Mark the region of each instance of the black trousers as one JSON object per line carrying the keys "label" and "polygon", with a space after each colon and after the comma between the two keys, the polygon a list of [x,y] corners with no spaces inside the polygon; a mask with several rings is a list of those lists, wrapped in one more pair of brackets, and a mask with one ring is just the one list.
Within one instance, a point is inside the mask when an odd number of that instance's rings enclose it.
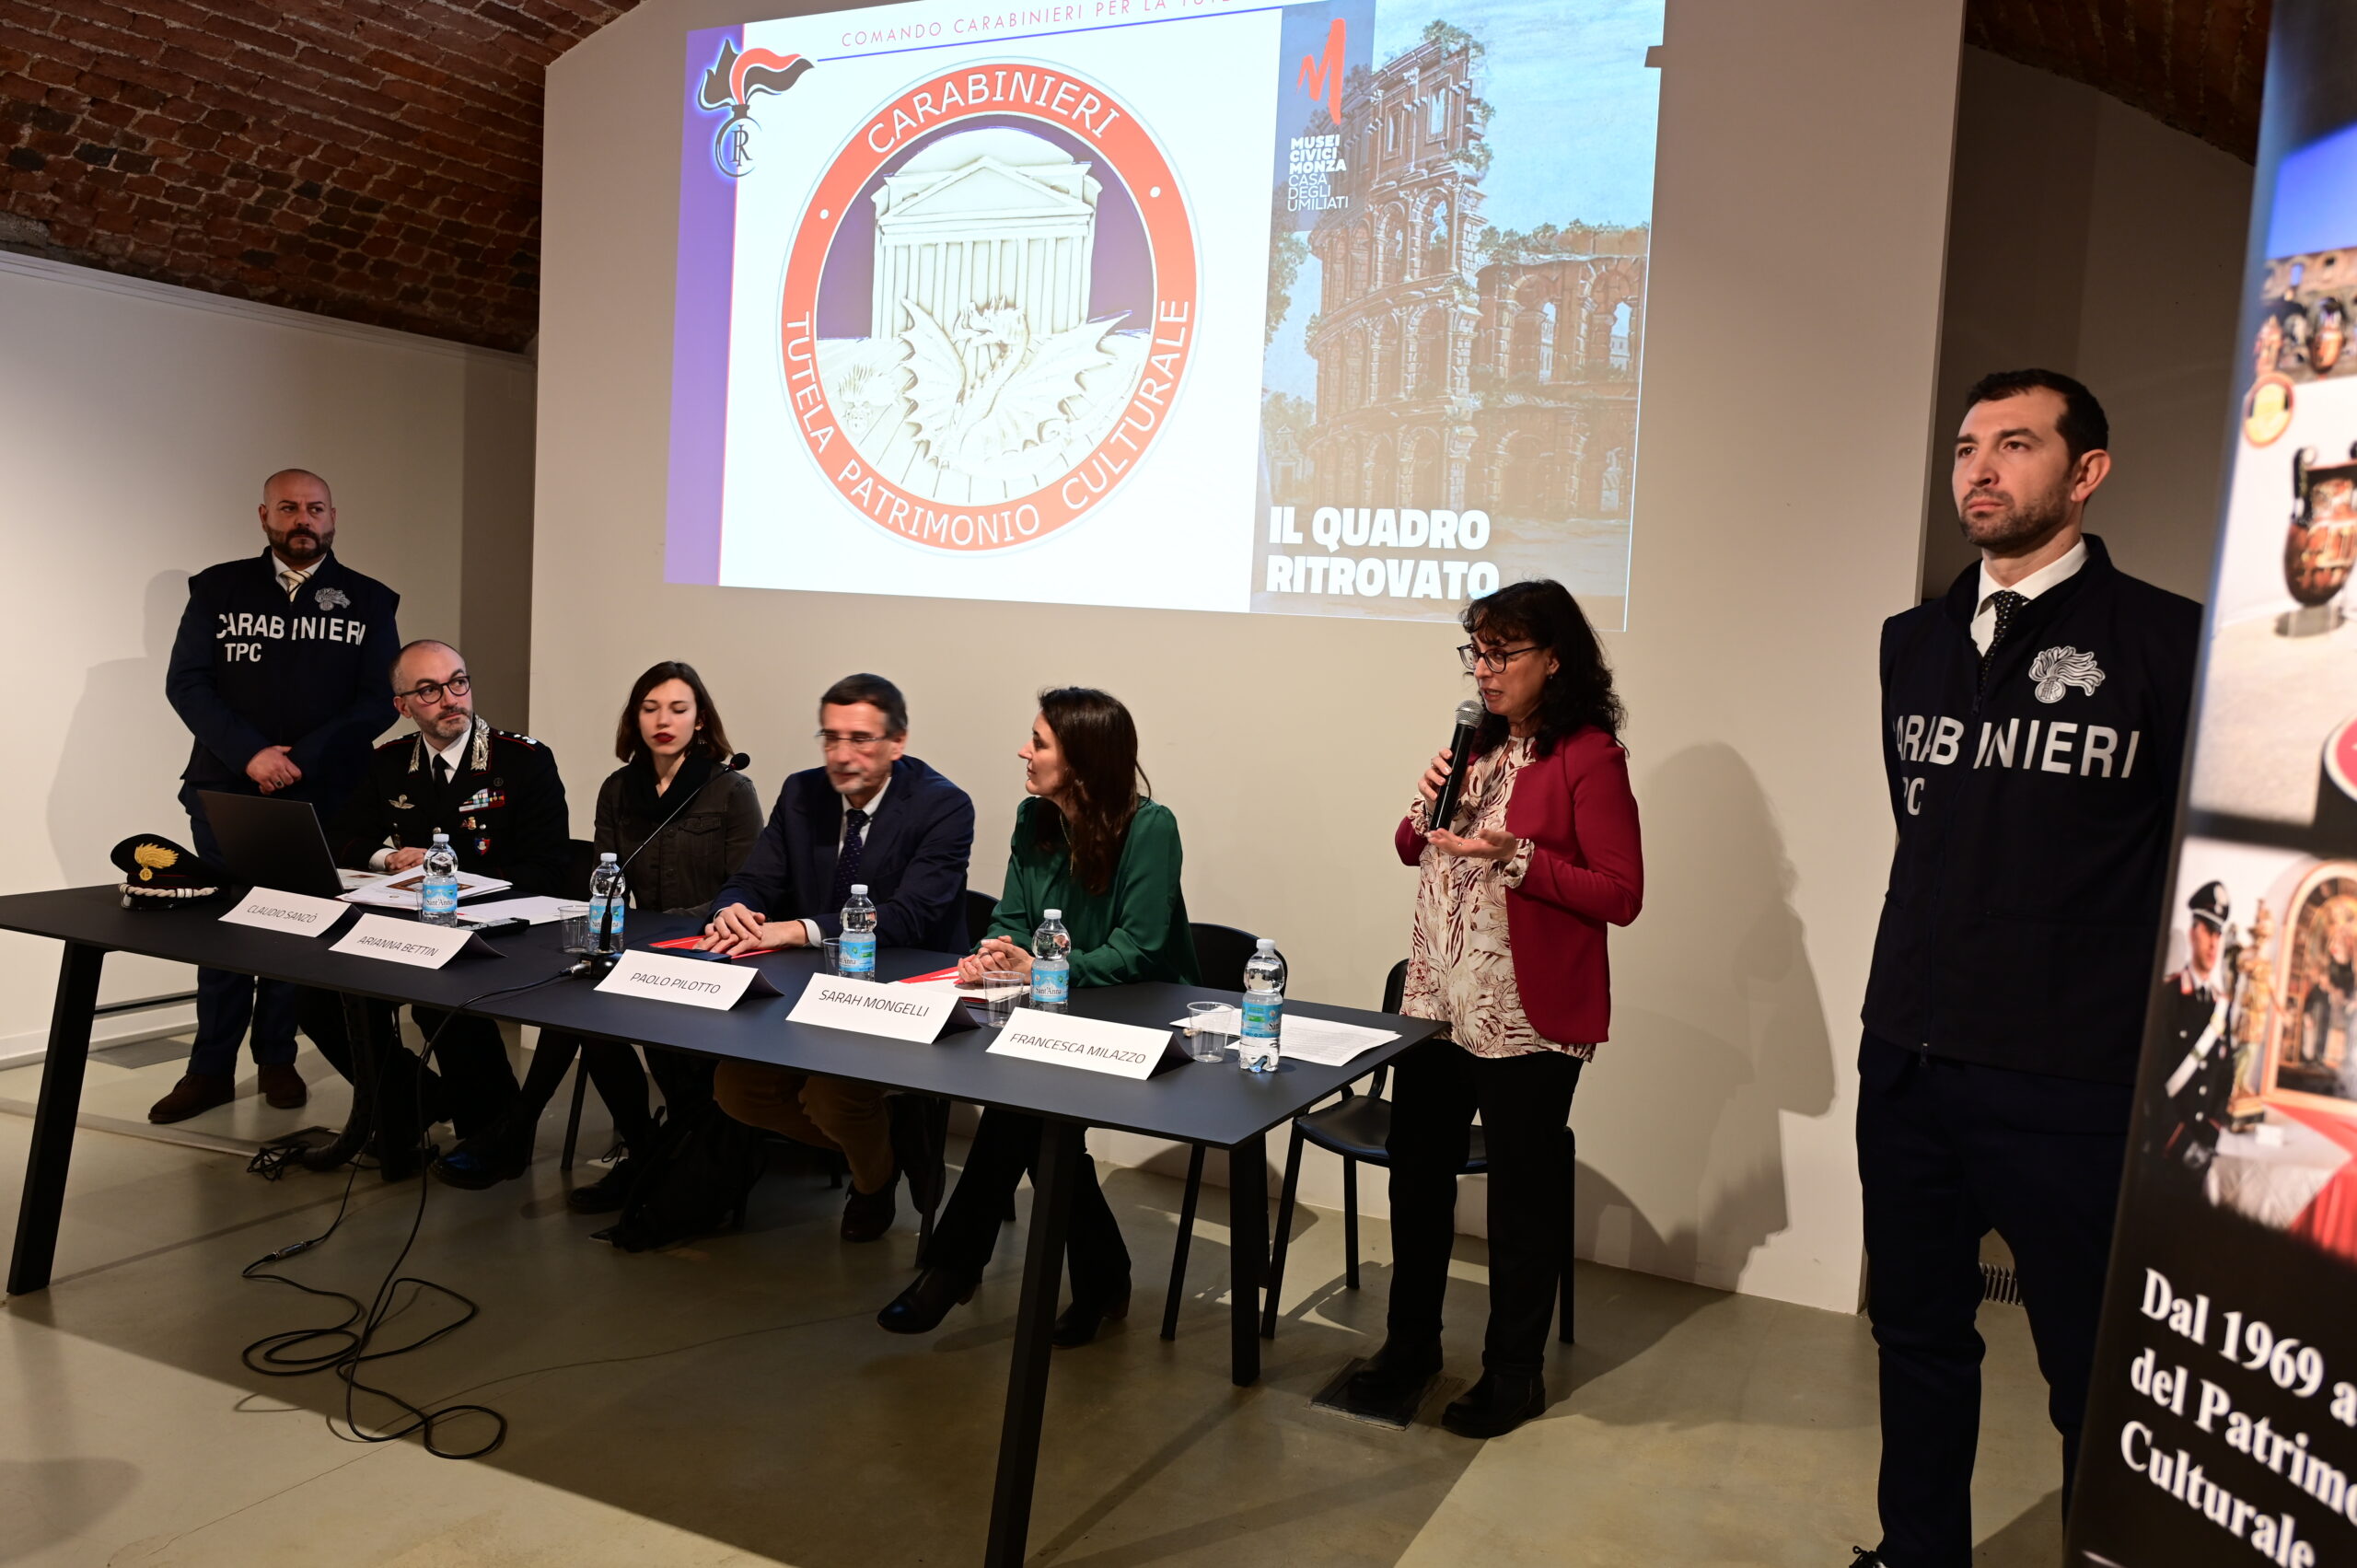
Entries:
{"label": "black trousers", "polygon": [[[238,1046],[250,1037],[250,1052],[257,1065],[291,1064],[296,1057],[296,1030],[298,1023],[296,988],[289,982],[202,967],[197,970],[197,1026],[187,1071],[230,1077],[237,1073]],[[192,845],[200,854],[217,863],[221,854],[194,784],[181,789],[180,796],[190,816]]]}
{"label": "black trousers", "polygon": [[1583,1061],[1555,1051],[1497,1058],[1480,1058],[1443,1038],[1415,1046],[1398,1060],[1392,1091],[1389,1192],[1395,1262],[1387,1328],[1392,1340],[1404,1342],[1438,1338],[1455,1227],[1457,1179],[1467,1159],[1474,1114],[1480,1114],[1488,1154],[1488,1213],[1491,1305],[1482,1364],[1490,1372],[1539,1376],[1571,1236],[1572,1155],[1567,1121]]}
{"label": "black trousers", "polygon": [[[392,1006],[371,1001],[365,1006],[380,1054],[380,1073],[376,1087],[382,1121],[406,1142],[412,1131],[447,1117],[461,1139],[494,1127],[517,1098],[518,1088],[497,1023],[473,1014],[456,1015],[421,1006],[412,1008],[415,1023],[430,1040],[440,1028],[428,1066],[401,1047]],[[296,999],[303,1028],[324,1056],[348,1081],[354,1076],[354,1055],[340,993],[305,986]]]}
{"label": "black trousers", "polygon": [[[1023,1176],[1037,1172],[1043,1125],[1039,1118],[993,1108],[985,1109],[958,1183],[937,1220],[924,1261],[930,1266],[978,1276],[990,1261],[1008,1203]],[[1129,1289],[1132,1260],[1084,1146],[1074,1170],[1066,1252],[1074,1299],[1101,1305]]]}
{"label": "black trousers", "polygon": [[1972,1558],[1970,1486],[1979,1434],[1982,1341],[1974,1325],[1982,1292],[1979,1243],[1992,1227],[2006,1240],[2015,1260],[2041,1371],[2049,1386],[2049,1416],[2063,1441],[2062,1502],[2066,1514],[2085,1406],[2133,1090],[2127,1086],[2005,1070],[1932,1057],[1867,1034],[1861,1046],[1857,1133],[1869,1275],[1869,1315],[1879,1351],[1882,1449],[1878,1497],[1883,1533],[1880,1553],[1891,1568],[1967,1568]]}
{"label": "black trousers", "polygon": [[662,1091],[672,1126],[682,1125],[714,1100],[714,1059],[649,1048],[643,1069],[635,1048],[621,1042],[543,1028],[534,1050],[531,1063],[509,1116],[535,1121],[544,1111],[578,1051],[623,1144],[634,1154],[651,1153],[658,1132],[646,1090],[649,1072]]}

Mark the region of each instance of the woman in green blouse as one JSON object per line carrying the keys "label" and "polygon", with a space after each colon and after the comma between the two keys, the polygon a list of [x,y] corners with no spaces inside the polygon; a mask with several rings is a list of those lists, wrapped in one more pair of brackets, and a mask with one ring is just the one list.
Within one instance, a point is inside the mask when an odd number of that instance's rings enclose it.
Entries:
{"label": "woman in green blouse", "polygon": [[[1109,693],[1067,687],[1045,691],[1022,757],[1029,797],[1018,809],[1004,889],[987,935],[960,968],[961,979],[993,970],[1028,972],[1033,959],[1027,947],[1048,909],[1059,910],[1072,941],[1070,983],[1075,988],[1157,981],[1194,984],[1199,973],[1180,886],[1182,849],[1173,813],[1145,796],[1135,727],[1128,710]],[[959,1180],[935,1229],[923,1272],[877,1318],[887,1330],[914,1334],[936,1328],[952,1306],[970,1300],[991,1255],[1016,1187],[1039,1159],[1042,1125],[1037,1117],[992,1108],[984,1111]],[[1086,1344],[1107,1318],[1125,1316],[1130,1297],[1130,1258],[1089,1159],[1080,1161],[1066,1242],[1074,1300],[1054,1326],[1056,1345]]]}

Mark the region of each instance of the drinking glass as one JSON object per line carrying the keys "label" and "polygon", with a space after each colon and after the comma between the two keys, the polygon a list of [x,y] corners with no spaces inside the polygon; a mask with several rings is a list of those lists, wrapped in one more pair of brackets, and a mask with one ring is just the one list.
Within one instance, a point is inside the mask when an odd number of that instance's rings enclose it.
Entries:
{"label": "drinking glass", "polygon": [[1190,1022],[1186,1027],[1184,1044],[1190,1058],[1199,1062],[1214,1062],[1222,1059],[1230,1042],[1230,1034],[1219,1016],[1232,1005],[1217,1002],[1199,1001],[1188,1004]]}

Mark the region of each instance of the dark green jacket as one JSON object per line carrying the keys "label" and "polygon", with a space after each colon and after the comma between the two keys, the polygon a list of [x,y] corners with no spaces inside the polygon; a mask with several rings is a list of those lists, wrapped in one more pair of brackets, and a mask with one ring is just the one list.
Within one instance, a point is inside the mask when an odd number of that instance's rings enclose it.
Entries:
{"label": "dark green jacket", "polygon": [[1115,874],[1107,892],[1094,895],[1078,886],[1071,872],[1069,850],[1061,841],[1045,850],[1034,842],[1034,813],[1056,808],[1037,797],[1027,799],[1018,811],[1002,893],[987,935],[1007,938],[1028,950],[1047,908],[1059,909],[1073,943],[1071,983],[1075,986],[1105,986],[1151,981],[1199,984],[1199,971],[1181,887],[1182,848],[1174,814],[1153,800],[1141,801],[1125,837]]}

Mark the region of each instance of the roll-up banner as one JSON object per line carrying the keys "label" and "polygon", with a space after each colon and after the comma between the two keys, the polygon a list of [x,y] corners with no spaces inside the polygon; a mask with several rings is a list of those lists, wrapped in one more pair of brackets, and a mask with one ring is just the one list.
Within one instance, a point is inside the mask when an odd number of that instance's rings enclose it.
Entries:
{"label": "roll-up banner", "polygon": [[2348,0],[2276,0],[2231,403],[2229,463],[2180,833],[2140,1074],[2139,1099],[2070,1527],[2068,1562],[2131,1568],[2271,1562],[2281,1568],[2357,1568],[2357,626],[2348,585],[2357,560],[2357,17]]}

